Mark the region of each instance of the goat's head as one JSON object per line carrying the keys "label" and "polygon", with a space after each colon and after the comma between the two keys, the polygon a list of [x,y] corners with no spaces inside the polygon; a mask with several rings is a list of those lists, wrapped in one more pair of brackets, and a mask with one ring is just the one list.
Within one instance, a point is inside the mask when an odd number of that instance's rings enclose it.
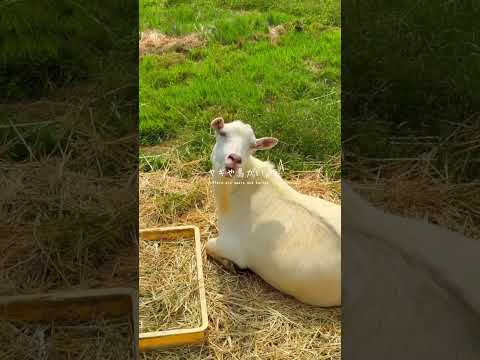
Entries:
{"label": "goat's head", "polygon": [[211,123],[211,127],[215,130],[216,140],[211,156],[213,167],[216,171],[224,170],[227,174],[234,175],[238,173],[238,169],[244,167],[247,163],[251,154],[258,150],[265,150],[274,147],[278,142],[277,138],[269,137],[264,137],[257,140],[251,126],[240,121],[234,121],[226,124],[222,117],[214,119]]}

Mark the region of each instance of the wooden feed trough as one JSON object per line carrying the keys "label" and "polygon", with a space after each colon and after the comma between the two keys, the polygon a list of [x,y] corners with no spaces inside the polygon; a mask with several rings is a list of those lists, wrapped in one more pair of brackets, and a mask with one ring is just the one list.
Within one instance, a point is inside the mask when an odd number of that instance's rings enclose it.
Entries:
{"label": "wooden feed trough", "polygon": [[175,227],[148,229],[140,231],[140,241],[157,242],[174,242],[180,239],[186,242],[193,242],[196,273],[196,280],[198,284],[194,289],[199,301],[199,326],[144,332],[139,331],[139,295],[135,289],[129,288],[108,288],[70,291],[60,291],[43,294],[8,296],[0,296],[0,319],[8,321],[22,321],[30,323],[36,323],[56,321],[88,321],[94,319],[112,319],[128,315],[131,320],[134,333],[132,347],[134,355],[138,350],[147,351],[162,348],[182,345],[203,343],[206,338],[208,323],[205,289],[202,265],[200,235],[199,229],[194,226]]}
{"label": "wooden feed trough", "polygon": [[[180,240],[193,242],[194,248],[194,256],[196,264],[196,279],[198,282],[198,297],[200,308],[200,313],[199,326],[185,328],[167,329],[160,331],[153,331],[143,332],[140,329],[139,340],[139,350],[143,352],[161,348],[191,344],[199,344],[205,342],[208,323],[207,308],[202,265],[200,235],[199,229],[194,226],[180,226],[178,227],[173,227],[146,229],[140,231],[140,241],[147,242],[162,242],[164,246],[167,242],[174,242]],[[140,288],[142,288],[142,280],[140,280]],[[139,305],[141,311],[141,305]]]}
{"label": "wooden feed trough", "polygon": [[101,288],[94,289],[67,291],[59,291],[42,294],[7,296],[0,297],[0,319],[4,321],[20,321],[33,324],[57,321],[90,321],[96,319],[115,319],[126,315],[130,317],[131,325],[133,330],[132,345],[133,354],[138,353],[137,330],[138,319],[137,312],[138,295],[136,290],[131,288]]}

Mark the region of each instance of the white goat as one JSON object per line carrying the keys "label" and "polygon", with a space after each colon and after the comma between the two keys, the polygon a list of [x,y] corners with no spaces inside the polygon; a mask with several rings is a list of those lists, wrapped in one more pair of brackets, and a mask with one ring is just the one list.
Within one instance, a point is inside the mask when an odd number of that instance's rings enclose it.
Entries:
{"label": "white goat", "polygon": [[[211,158],[214,172],[214,190],[216,199],[219,230],[219,238],[209,239],[206,248],[208,254],[220,261],[231,261],[242,269],[249,268],[278,290],[290,295],[305,303],[318,306],[338,306],[341,302],[341,241],[340,237],[341,217],[341,209],[339,205],[317,198],[301,194],[289,186],[274,169],[272,163],[261,161],[253,156],[255,151],[269,149],[276,145],[278,140],[271,137],[256,139],[252,127],[239,121],[227,123],[221,118],[215,118],[210,125],[216,131],[216,143],[213,149]],[[231,174],[218,174],[223,171]]]}

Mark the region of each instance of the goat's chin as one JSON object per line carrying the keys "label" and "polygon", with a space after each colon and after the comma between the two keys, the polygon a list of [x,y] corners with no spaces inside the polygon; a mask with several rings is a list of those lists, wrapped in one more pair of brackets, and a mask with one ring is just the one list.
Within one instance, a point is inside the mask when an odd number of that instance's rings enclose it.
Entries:
{"label": "goat's chin", "polygon": [[238,169],[234,167],[224,166],[220,166],[222,167],[215,167],[214,169],[214,173],[218,176],[225,178],[232,178],[236,176],[238,172]]}
{"label": "goat's chin", "polygon": [[236,175],[237,170],[235,168],[226,166],[224,170],[224,176],[227,177],[232,177]]}

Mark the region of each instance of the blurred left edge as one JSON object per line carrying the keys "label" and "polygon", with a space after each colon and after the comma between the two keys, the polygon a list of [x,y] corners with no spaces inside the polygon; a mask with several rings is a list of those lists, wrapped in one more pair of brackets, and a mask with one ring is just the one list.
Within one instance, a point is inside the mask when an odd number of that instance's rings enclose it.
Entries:
{"label": "blurred left edge", "polygon": [[138,55],[138,0],[121,0],[112,2],[44,0],[40,1],[2,1],[0,5],[0,296],[0,359],[105,359],[131,360],[137,358],[138,332],[136,289],[138,285]]}
{"label": "blurred left edge", "polygon": [[5,296],[0,296],[0,319],[8,321],[40,322],[57,321],[87,321],[100,317],[103,319],[111,319],[126,316],[130,318],[131,324],[135,335],[132,339],[132,347],[135,354],[137,351],[137,336],[138,308],[137,303],[138,295],[136,289],[128,288],[106,288],[102,289],[96,289],[72,291],[60,291],[41,294],[27,295]]}

